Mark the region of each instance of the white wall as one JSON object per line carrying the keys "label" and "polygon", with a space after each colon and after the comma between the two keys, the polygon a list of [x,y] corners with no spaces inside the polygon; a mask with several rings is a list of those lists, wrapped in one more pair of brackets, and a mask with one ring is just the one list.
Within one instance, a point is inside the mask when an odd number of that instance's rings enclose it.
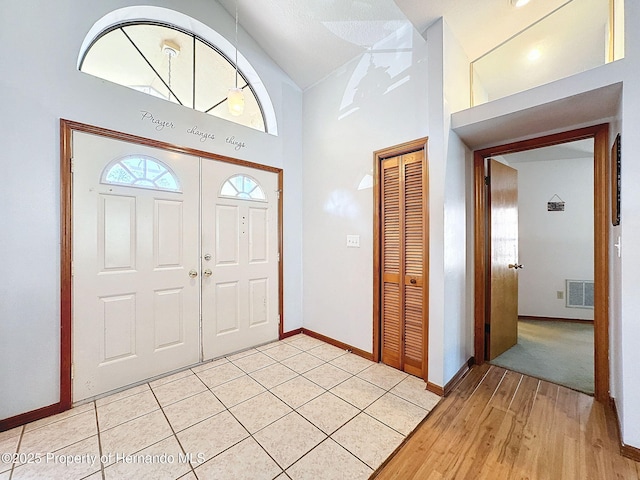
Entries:
{"label": "white wall", "polygon": [[428,78],[430,135],[429,140],[429,178],[430,251],[429,280],[430,284],[429,311],[429,381],[442,387],[454,376],[473,354],[473,339],[472,335],[473,317],[468,292],[467,262],[472,259],[467,254],[467,199],[472,198],[467,166],[468,150],[450,127],[451,111],[459,110],[469,106],[468,59],[445,21],[441,18],[429,28],[426,33],[429,50],[429,74]]}
{"label": "white wall", "polygon": [[[112,10],[136,4],[134,0],[120,0],[108,2],[87,2],[80,0],[61,0],[57,2],[4,2],[0,19],[0,41],[11,48],[2,48],[3,73],[0,77],[0,99],[3,105],[0,128],[3,133],[3,187],[1,191],[0,276],[3,280],[0,298],[0,420],[55,403],[59,400],[60,329],[60,232],[59,119],[64,118],[188,147],[284,168],[285,174],[285,279],[285,330],[302,325],[300,276],[302,211],[300,206],[301,178],[301,92],[243,31],[239,32],[243,53],[258,71],[273,101],[279,125],[279,137],[269,135],[172,104],[79,72],[76,67],[78,53],[86,34],[95,22]],[[157,0],[146,4],[175,9],[210,26],[229,38],[233,34],[234,20],[218,3],[207,0]],[[156,118],[173,122],[176,128],[157,131],[152,124],[141,120],[141,110],[151,111]],[[202,142],[185,131],[195,125],[202,130],[214,132],[218,141]],[[246,143],[247,147],[237,152],[223,140],[231,135]]]}
{"label": "white wall", "polygon": [[[593,157],[588,158],[517,162],[510,165],[518,170],[519,249],[517,261],[525,266],[518,274],[518,315],[545,317],[593,320],[594,309],[567,308],[565,298],[557,299],[557,291],[565,292],[565,279],[594,281],[593,188]],[[560,201],[553,195],[558,195],[565,203],[565,211],[547,211],[547,201]]]}
{"label": "white wall", "polygon": [[[468,192],[465,160],[466,148],[449,127],[450,109],[468,106],[469,92],[468,78],[459,72],[468,72],[468,61],[445,22],[440,21],[427,32],[427,43],[414,29],[408,29],[409,36],[399,35],[400,44],[379,45],[373,48],[386,49],[384,54],[373,54],[374,65],[387,67],[392,79],[381,76],[379,88],[354,92],[354,87],[369,67],[370,54],[359,57],[305,92],[304,99],[304,326],[309,329],[339,340],[368,352],[372,352],[373,194],[372,189],[357,190],[361,180],[372,173],[373,151],[428,135],[429,201],[429,381],[442,387],[461,368],[472,354],[472,313],[467,303],[466,250],[466,200]],[[360,234],[361,249],[346,248],[347,234]],[[407,47],[410,38],[411,53],[388,53],[393,49]],[[390,84],[400,86],[390,91],[385,87]]]}
{"label": "white wall", "polygon": [[473,230],[468,228],[468,219],[472,214],[473,182],[471,152],[451,128],[451,112],[470,107],[469,59],[445,20],[443,24],[444,52],[444,93],[446,158],[444,220],[444,262],[445,276],[444,357],[443,386],[473,357],[473,304],[471,300],[473,292],[473,260],[472,249],[467,251],[468,246],[472,244]]}
{"label": "white wall", "polygon": [[637,180],[640,176],[640,163],[637,158],[636,152],[640,151],[640,137],[637,133],[640,129],[640,59],[640,29],[638,25],[640,17],[640,3],[634,0],[626,0],[625,5],[625,62],[627,70],[624,85],[622,113],[622,151],[621,224],[619,229],[623,247],[620,268],[621,276],[620,283],[621,287],[620,324],[616,326],[620,333],[613,338],[615,356],[620,355],[621,370],[617,372],[615,381],[620,390],[616,402],[622,423],[623,441],[628,444],[640,449],[640,370],[637,366],[639,358],[638,349],[640,342],[640,296],[638,290],[640,283],[640,249],[635,247],[640,244],[640,190],[637,186]]}
{"label": "white wall", "polygon": [[[373,151],[426,136],[428,132],[426,78],[427,61],[425,40],[408,24],[399,34],[374,46],[371,53],[366,53],[347,64],[304,92],[304,195],[303,263],[304,279],[304,327],[327,336],[372,353],[373,303],[373,191],[371,187],[360,189],[362,180],[373,174]],[[346,235],[360,235],[360,248],[346,248]]]}

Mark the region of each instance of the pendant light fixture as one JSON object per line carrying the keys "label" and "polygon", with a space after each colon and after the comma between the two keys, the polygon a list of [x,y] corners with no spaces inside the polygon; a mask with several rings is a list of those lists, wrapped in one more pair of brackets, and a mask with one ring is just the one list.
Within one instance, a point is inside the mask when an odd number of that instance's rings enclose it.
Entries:
{"label": "pendant light fixture", "polygon": [[242,89],[238,87],[238,9],[237,0],[236,0],[235,5],[235,87],[229,89],[227,100],[228,108],[231,115],[236,116],[242,115],[244,111],[244,94]]}
{"label": "pendant light fixture", "polygon": [[172,93],[172,59],[178,56],[180,52],[180,47],[175,43],[169,40],[165,40],[162,45],[162,51],[168,58],[168,87],[169,91],[168,96],[168,100],[171,101]]}

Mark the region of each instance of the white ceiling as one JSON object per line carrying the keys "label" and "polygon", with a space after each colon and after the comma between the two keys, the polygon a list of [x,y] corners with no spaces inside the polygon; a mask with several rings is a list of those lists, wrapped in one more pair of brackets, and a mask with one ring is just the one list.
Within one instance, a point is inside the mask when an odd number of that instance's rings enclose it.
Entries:
{"label": "white ceiling", "polygon": [[459,41],[471,62],[568,1],[566,0],[532,0],[528,5],[517,9],[508,0],[254,0],[218,0],[233,17],[237,3],[239,23],[300,88],[306,89],[409,22],[422,34],[438,18],[443,17]]}

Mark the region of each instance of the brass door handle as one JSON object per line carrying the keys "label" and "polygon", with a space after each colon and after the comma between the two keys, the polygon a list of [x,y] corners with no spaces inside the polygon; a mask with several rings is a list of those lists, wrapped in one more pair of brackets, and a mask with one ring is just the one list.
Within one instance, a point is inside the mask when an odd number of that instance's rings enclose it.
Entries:
{"label": "brass door handle", "polygon": [[208,268],[203,271],[203,276],[207,277],[211,277],[213,272],[212,271],[212,270]]}
{"label": "brass door handle", "polygon": [[188,274],[190,278],[194,278],[198,276],[198,272],[197,271],[192,269],[193,270],[190,270]]}
{"label": "brass door handle", "polygon": [[523,268],[523,265],[519,264],[510,264],[509,263],[508,268],[521,269]]}
{"label": "brass door handle", "polygon": [[414,278],[413,277],[410,281],[411,284],[416,284],[417,282],[418,281]]}

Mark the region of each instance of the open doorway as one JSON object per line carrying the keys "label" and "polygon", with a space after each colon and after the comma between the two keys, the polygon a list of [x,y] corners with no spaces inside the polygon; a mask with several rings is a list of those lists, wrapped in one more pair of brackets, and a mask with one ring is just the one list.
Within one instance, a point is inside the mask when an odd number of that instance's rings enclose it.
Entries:
{"label": "open doorway", "polygon": [[[496,287],[493,272],[496,268],[497,257],[492,251],[491,223],[486,164],[486,159],[587,139],[593,143],[593,213],[591,217],[593,238],[593,339],[594,396],[602,402],[609,398],[608,335],[608,187],[608,125],[600,125],[484,149],[474,152],[475,214],[475,356],[477,364],[489,359],[490,353],[495,301],[508,295]],[[521,263],[516,246],[508,267],[504,265],[502,270],[513,276]],[[551,196],[544,202],[559,203],[563,201]],[[570,280],[589,280],[587,278]]]}
{"label": "open doorway", "polygon": [[498,355],[490,355],[491,363],[593,395],[594,391],[593,282],[594,275],[593,182],[593,138],[498,156],[494,159],[517,171],[517,220],[518,230],[516,279],[518,284],[517,305],[516,343]]}

